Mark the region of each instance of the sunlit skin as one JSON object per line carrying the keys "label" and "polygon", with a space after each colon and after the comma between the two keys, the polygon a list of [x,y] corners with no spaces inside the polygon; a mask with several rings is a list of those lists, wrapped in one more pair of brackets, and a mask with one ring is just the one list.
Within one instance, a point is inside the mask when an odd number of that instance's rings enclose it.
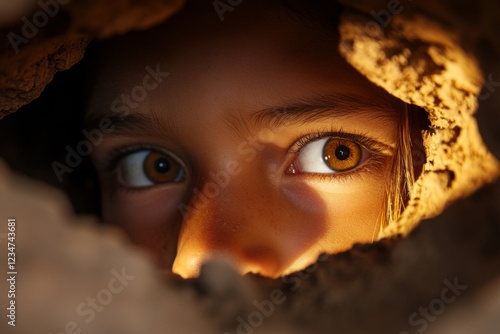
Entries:
{"label": "sunlit skin", "polygon": [[[299,270],[314,262],[321,253],[333,253],[348,249],[355,243],[371,242],[378,237],[379,221],[386,195],[386,183],[397,136],[399,103],[384,91],[374,86],[347,64],[338,54],[336,37],[324,33],[326,27],[313,24],[268,1],[243,2],[221,22],[209,1],[197,8],[187,8],[163,25],[147,31],[130,34],[107,43],[94,67],[96,75],[89,101],[88,118],[113,117],[111,102],[143,82],[146,65],[170,73],[136,108],[132,108],[126,122],[113,118],[114,130],[105,136],[103,143],[94,148],[93,159],[101,180],[104,221],[121,226],[134,242],[151,251],[161,267],[170,268],[183,277],[196,277],[203,262],[218,255],[230,259],[241,273],[255,272],[273,278]],[[185,174],[175,181],[145,186],[130,185],[137,181],[130,168],[131,154],[147,150],[175,156]],[[309,144],[303,139],[314,135],[311,141],[339,137],[352,148],[361,147],[362,157],[358,159],[350,151],[355,166],[344,172],[335,173],[326,166],[320,150],[313,165],[297,160]],[[223,186],[214,187],[214,174],[230,175]],[[309,155],[314,158],[317,154],[311,148]],[[366,138],[362,144],[357,137]]]}

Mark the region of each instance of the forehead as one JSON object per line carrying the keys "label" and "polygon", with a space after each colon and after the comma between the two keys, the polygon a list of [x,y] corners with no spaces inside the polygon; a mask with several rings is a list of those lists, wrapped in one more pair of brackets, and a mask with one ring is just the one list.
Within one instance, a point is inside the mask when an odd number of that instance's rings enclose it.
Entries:
{"label": "forehead", "polygon": [[136,86],[142,84],[144,76],[148,74],[145,67],[158,68],[170,74],[156,91],[149,92],[148,103],[157,106],[170,106],[174,108],[182,104],[183,109],[200,111],[200,105],[209,109],[245,110],[275,105],[291,99],[307,99],[313,95],[344,94],[369,99],[380,99],[380,90],[374,90],[367,80],[345,63],[336,50],[338,43],[333,28],[296,15],[288,9],[273,2],[256,1],[243,3],[232,11],[226,11],[222,23],[210,2],[192,4],[161,26],[145,31],[137,32],[103,43],[92,66],[94,71],[88,113],[108,113],[110,102],[129,92]]}

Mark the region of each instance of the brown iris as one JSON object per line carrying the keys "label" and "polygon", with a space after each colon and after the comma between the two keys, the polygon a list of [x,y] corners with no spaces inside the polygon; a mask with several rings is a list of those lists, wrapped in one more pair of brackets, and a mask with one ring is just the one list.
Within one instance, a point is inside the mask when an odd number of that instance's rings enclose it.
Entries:
{"label": "brown iris", "polygon": [[362,156],[362,149],[360,145],[352,141],[343,139],[335,138],[331,138],[325,145],[323,149],[323,158],[328,167],[334,171],[341,172],[349,170],[355,168],[360,163]]}
{"label": "brown iris", "polygon": [[182,171],[182,167],[176,160],[169,156],[158,152],[151,152],[147,157],[144,162],[143,166],[145,175],[147,176],[149,180],[155,183],[177,182],[182,181],[183,175]]}

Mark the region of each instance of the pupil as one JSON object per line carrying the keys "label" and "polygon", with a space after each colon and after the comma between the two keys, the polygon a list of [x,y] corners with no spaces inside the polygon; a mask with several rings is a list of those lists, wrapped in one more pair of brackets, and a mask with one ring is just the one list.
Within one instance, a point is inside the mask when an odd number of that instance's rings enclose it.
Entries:
{"label": "pupil", "polygon": [[341,145],[337,147],[335,151],[335,155],[338,160],[344,160],[348,159],[350,155],[350,151],[349,148],[343,145]]}
{"label": "pupil", "polygon": [[166,159],[157,159],[155,163],[155,170],[159,173],[166,173],[169,171],[171,166],[169,161]]}

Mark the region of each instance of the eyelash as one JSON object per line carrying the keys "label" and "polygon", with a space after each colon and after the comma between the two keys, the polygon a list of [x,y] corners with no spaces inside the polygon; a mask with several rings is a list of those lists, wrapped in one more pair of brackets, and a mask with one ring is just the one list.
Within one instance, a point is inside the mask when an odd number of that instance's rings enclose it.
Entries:
{"label": "eyelash", "polygon": [[109,154],[106,158],[105,167],[108,172],[113,172],[118,166],[119,161],[127,155],[138,152],[142,150],[150,150],[164,152],[161,148],[151,145],[145,144],[135,144],[137,145],[127,146],[123,147],[113,148]]}
{"label": "eyelash", "polygon": [[129,187],[121,184],[118,180],[119,176],[118,169],[119,163],[121,159],[130,154],[138,152],[144,150],[149,150],[161,152],[168,154],[165,150],[153,145],[145,144],[136,144],[136,145],[114,148],[109,152],[107,156],[103,166],[103,170],[106,176],[107,185],[113,194],[118,191],[122,191],[126,193],[138,193],[149,189],[155,186],[141,187]]}
{"label": "eyelash", "polygon": [[373,167],[383,164],[390,155],[390,148],[387,146],[363,134],[357,133],[349,133],[345,132],[341,129],[337,131],[332,130],[323,132],[321,131],[314,133],[302,134],[289,149],[289,153],[294,156],[287,166],[295,161],[302,148],[314,141],[329,137],[330,138],[339,138],[353,141],[359,144],[369,151],[371,155],[368,161],[358,168],[356,168],[351,171],[331,174],[317,173],[309,173],[303,174],[303,177],[312,177],[325,181],[337,180],[346,182],[355,178],[364,176],[366,173],[371,171]]}
{"label": "eyelash", "polygon": [[[388,147],[377,141],[372,139],[365,135],[345,132],[342,129],[338,131],[331,131],[302,134],[290,147],[289,152],[293,157],[289,163],[292,163],[297,157],[303,147],[314,141],[328,137],[335,138],[340,138],[354,141],[361,145],[372,154],[368,163],[364,163],[362,167],[354,169],[350,171],[334,174],[312,173],[303,174],[303,177],[313,177],[320,180],[329,181],[333,179],[345,181],[349,181],[354,177],[361,177],[365,172],[369,172],[371,168],[382,163],[388,155],[387,151]],[[114,148],[109,153],[104,164],[104,171],[108,176],[109,186],[113,192],[120,190],[131,192],[137,192],[149,189],[151,187],[139,187],[141,188],[122,186],[118,180],[118,167],[120,160],[129,154],[135,153],[142,150],[165,151],[155,145],[141,144],[136,145]]]}
{"label": "eyelash", "polygon": [[288,151],[295,154],[299,153],[302,148],[306,145],[316,140],[322,139],[328,137],[334,138],[338,138],[350,140],[356,142],[364,147],[374,154],[387,155],[388,146],[385,145],[363,134],[351,133],[345,132],[341,129],[337,131],[331,130],[331,131],[301,134]]}

